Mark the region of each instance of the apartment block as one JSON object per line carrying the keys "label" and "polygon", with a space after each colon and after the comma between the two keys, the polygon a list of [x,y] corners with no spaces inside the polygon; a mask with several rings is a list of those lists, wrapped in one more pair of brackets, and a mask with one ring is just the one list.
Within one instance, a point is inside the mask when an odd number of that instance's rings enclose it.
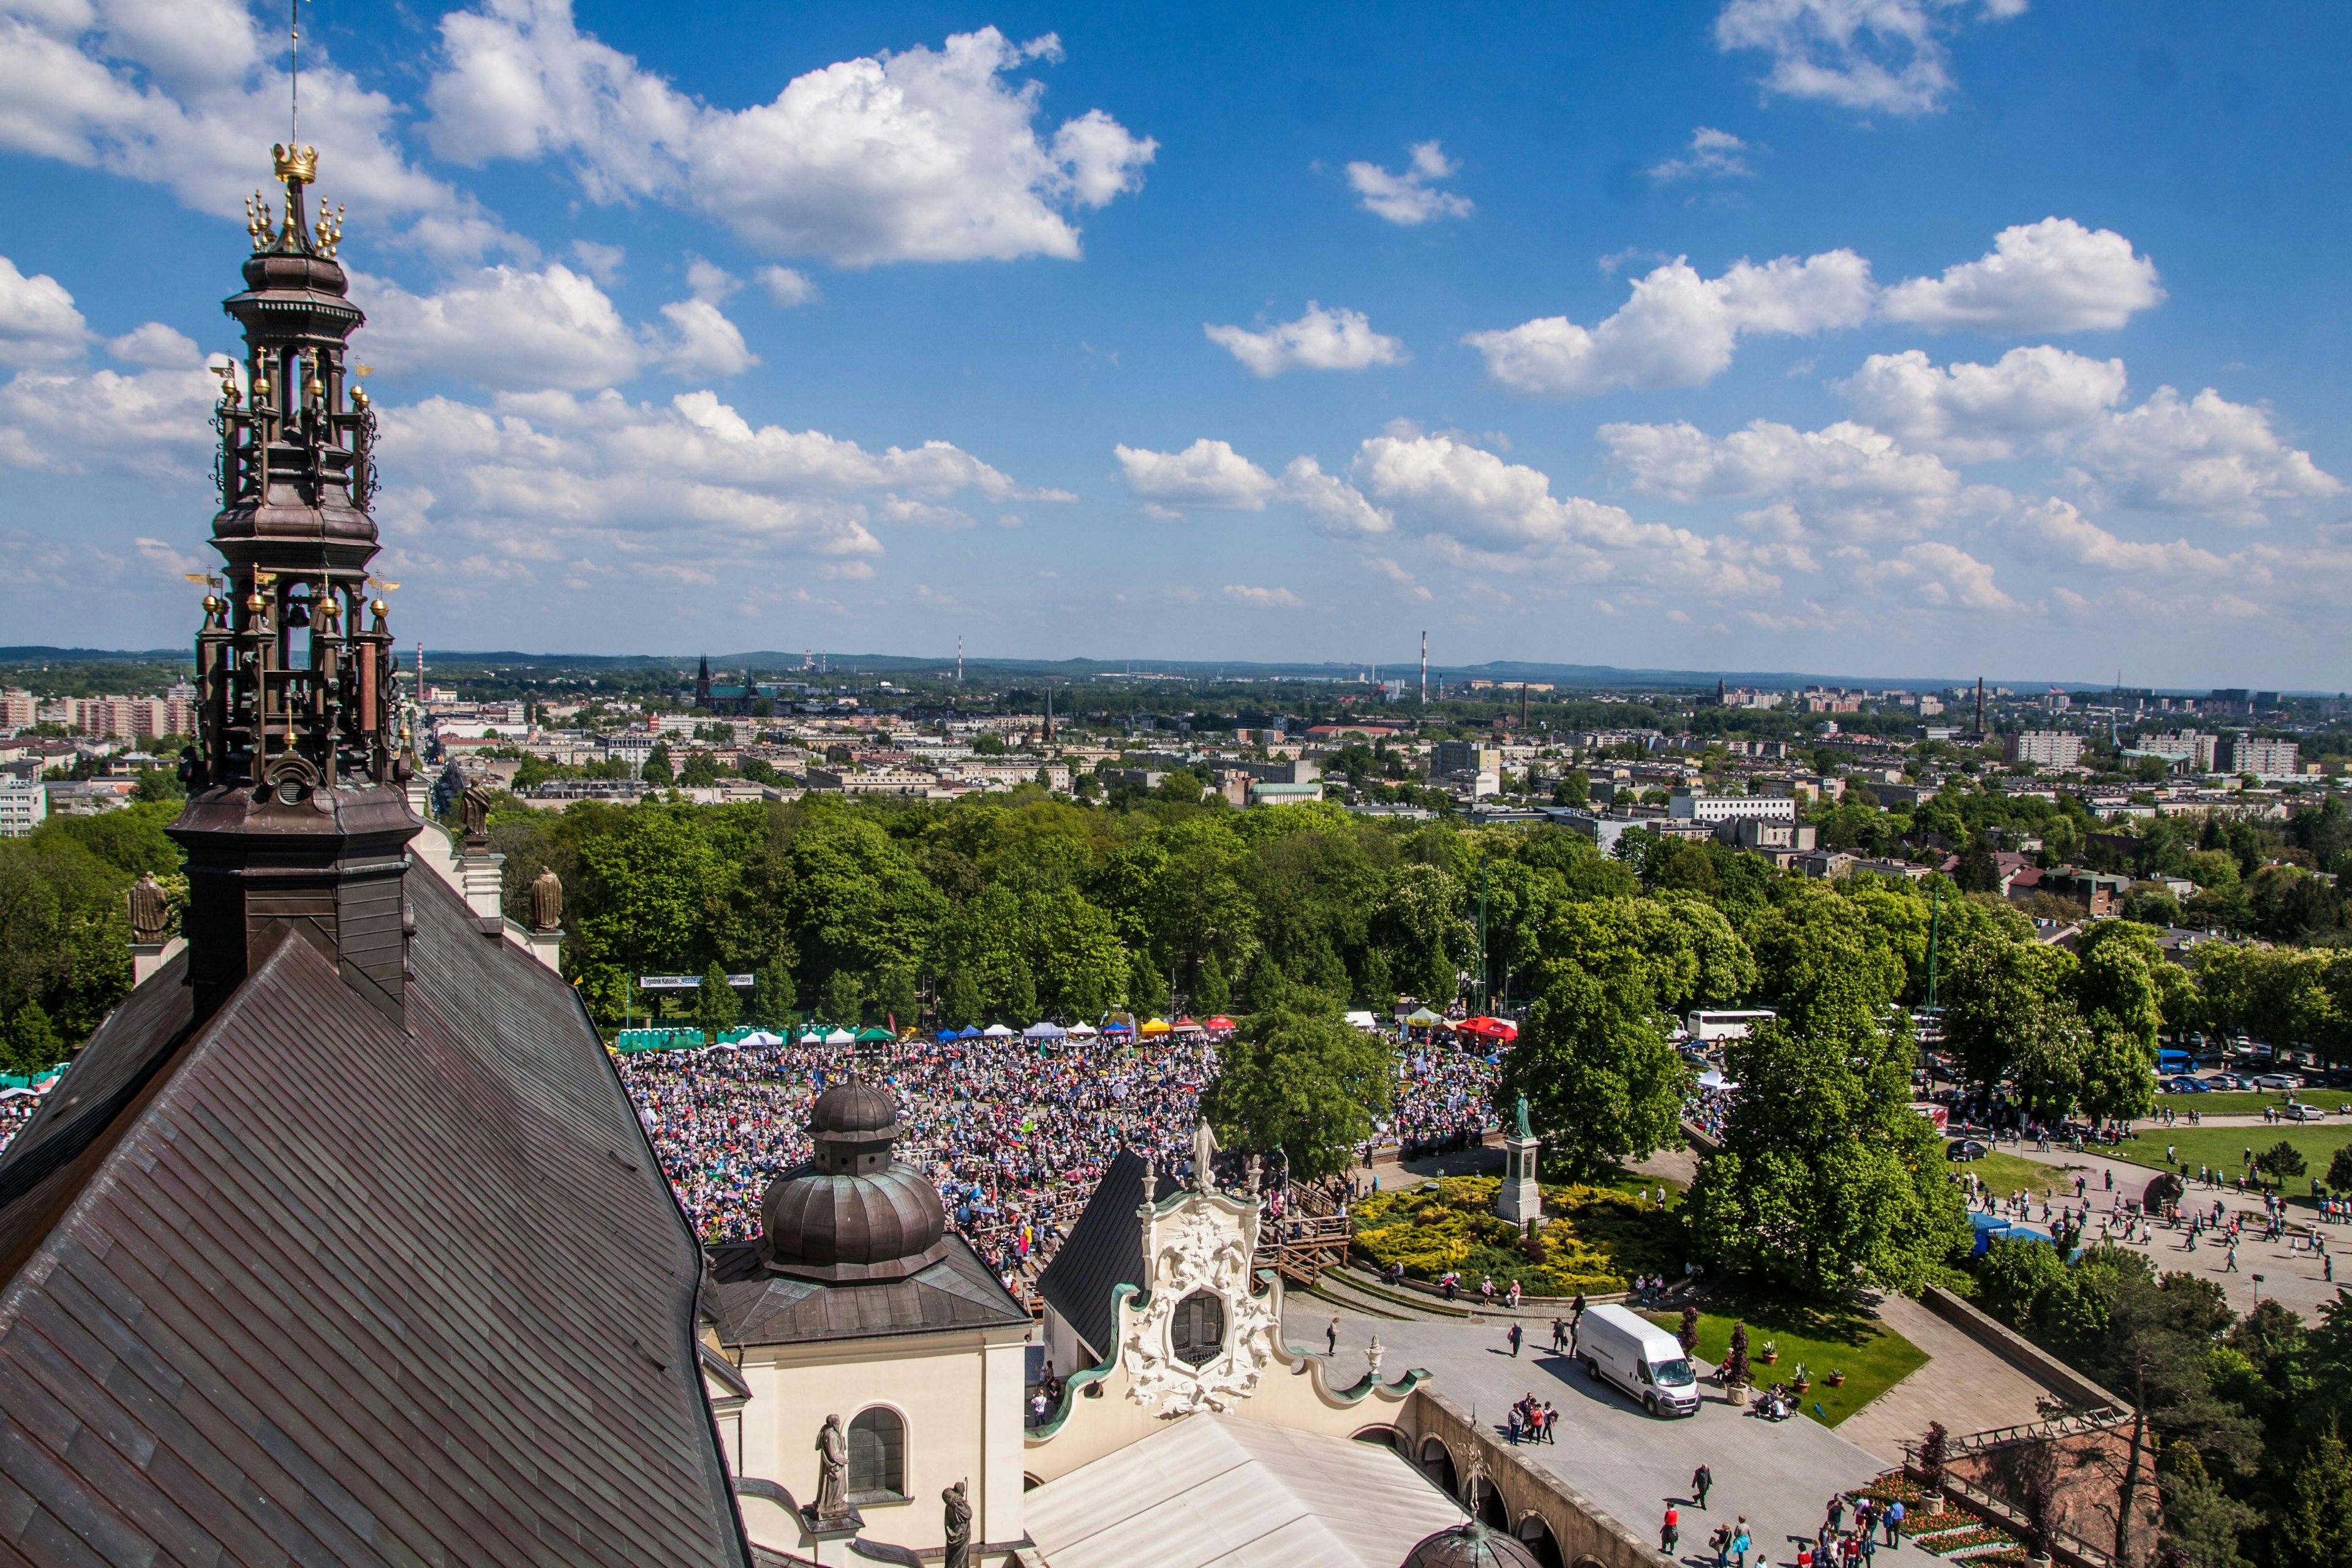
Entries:
{"label": "apartment block", "polygon": [[1679,791],[1670,797],[1667,815],[1673,819],[1709,824],[1717,824],[1741,819],[1793,822],[1796,816],[1796,800],[1790,795],[1706,795]]}
{"label": "apartment block", "polygon": [[2063,731],[2027,731],[2005,736],[2003,742],[2004,763],[2009,765],[2025,763],[2052,768],[2072,768],[2079,765],[2084,744],[2084,736]]}
{"label": "apartment block", "polygon": [[2264,737],[2231,736],[2220,738],[2215,746],[2213,771],[2269,776],[2292,775],[2297,772],[2299,751],[2298,742]]}

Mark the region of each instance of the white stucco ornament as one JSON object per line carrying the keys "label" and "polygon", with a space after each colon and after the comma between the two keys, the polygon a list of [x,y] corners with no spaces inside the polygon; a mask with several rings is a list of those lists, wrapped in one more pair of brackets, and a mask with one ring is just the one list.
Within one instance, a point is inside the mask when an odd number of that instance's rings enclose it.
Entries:
{"label": "white stucco ornament", "polygon": [[[1150,1260],[1149,1293],[1141,1306],[1127,1308],[1122,1353],[1129,1377],[1129,1396],[1160,1416],[1171,1418],[1202,1411],[1226,1412],[1250,1394],[1272,1359],[1278,1322],[1268,1295],[1253,1289],[1252,1265],[1260,1222],[1256,1205],[1213,1192],[1187,1191],[1163,1210],[1145,1210],[1145,1255]],[[1180,1304],[1203,1290],[1214,1294],[1222,1310],[1223,1334],[1215,1354],[1196,1367],[1176,1355],[1172,1334]]]}

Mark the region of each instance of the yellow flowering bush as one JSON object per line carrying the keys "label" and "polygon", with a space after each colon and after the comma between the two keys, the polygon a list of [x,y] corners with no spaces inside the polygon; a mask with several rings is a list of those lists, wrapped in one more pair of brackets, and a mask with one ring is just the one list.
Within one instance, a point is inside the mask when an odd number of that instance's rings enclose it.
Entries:
{"label": "yellow flowering bush", "polygon": [[1517,1227],[1492,1214],[1498,1177],[1447,1177],[1420,1186],[1377,1194],[1353,1208],[1355,1250],[1381,1269],[1402,1264],[1408,1277],[1433,1282],[1448,1271],[1459,1271],[1475,1289],[1478,1277],[1493,1275],[1499,1286],[1515,1278],[1530,1295],[1608,1294],[1624,1290],[1633,1273],[1679,1270],[1678,1223],[1651,1199],[1583,1184],[1542,1187],[1546,1220],[1532,1255]]}

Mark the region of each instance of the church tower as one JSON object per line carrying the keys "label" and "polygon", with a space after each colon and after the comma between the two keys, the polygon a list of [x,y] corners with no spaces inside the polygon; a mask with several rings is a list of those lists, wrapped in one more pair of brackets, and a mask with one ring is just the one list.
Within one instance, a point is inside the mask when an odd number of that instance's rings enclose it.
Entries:
{"label": "church tower", "polygon": [[246,288],[223,302],[245,333],[243,363],[218,368],[223,391],[215,414],[220,496],[211,540],[223,559],[225,582],[206,595],[195,644],[200,741],[182,756],[189,803],[168,832],[188,853],[190,973],[197,1016],[205,1016],[288,928],[319,949],[370,1003],[397,1021],[404,1001],[405,843],[422,826],[404,803],[408,764],[396,743],[393,635],[369,571],[380,543],[373,518],[374,413],[347,363],[348,339],[363,323],[337,257],[342,214],[310,213],[305,195],[318,170],[314,147],[273,148],[282,213],[257,194],[247,202],[252,252],[242,267]]}

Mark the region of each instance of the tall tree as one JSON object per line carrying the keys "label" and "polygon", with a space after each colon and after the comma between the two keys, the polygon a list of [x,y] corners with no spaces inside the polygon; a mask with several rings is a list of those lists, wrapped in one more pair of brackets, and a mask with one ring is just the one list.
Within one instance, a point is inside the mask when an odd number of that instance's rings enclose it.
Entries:
{"label": "tall tree", "polygon": [[735,1026],[740,1019],[741,1008],[725,969],[714,960],[703,973],[696,995],[695,1018],[708,1042],[715,1041],[719,1034]]}
{"label": "tall tree", "polygon": [[861,1022],[864,1004],[864,988],[858,976],[846,970],[836,970],[826,983],[824,992],[823,1010],[827,1023],[836,1029],[853,1029]]}
{"label": "tall tree", "polygon": [[1727,1071],[1738,1082],[1721,1150],[1704,1163],[1687,1205],[1693,1232],[1706,1255],[1729,1268],[1816,1297],[1840,1296],[1863,1284],[1915,1291],[1965,1247],[1969,1226],[1957,1189],[1946,1181],[1939,1137],[1909,1106],[1915,1047],[1905,1017],[1890,1009],[1889,971],[1867,962],[1856,935],[1817,929],[1815,951],[1789,968],[1796,982],[1782,1002],[1782,1016],[1728,1047]]}
{"label": "tall tree", "polygon": [[1345,1172],[1372,1131],[1373,1120],[1390,1105],[1391,1053],[1384,1041],[1349,1026],[1316,991],[1294,990],[1285,994],[1287,1005],[1254,1014],[1234,1041],[1219,1050],[1219,1074],[1203,1094],[1201,1109],[1224,1145],[1262,1153],[1283,1152],[1294,1175],[1309,1180]]}
{"label": "tall tree", "polygon": [[772,1028],[786,1028],[792,1025],[796,998],[793,976],[782,959],[772,959],[756,972],[753,1003],[754,1016],[760,1023]]}
{"label": "tall tree", "polygon": [[1496,1085],[1497,1104],[1507,1105],[1523,1093],[1546,1150],[1572,1179],[1592,1179],[1622,1161],[1643,1159],[1660,1147],[1680,1147],[1679,1112],[1687,1089],[1687,1070],[1669,1041],[1653,991],[1625,969],[1597,973],[1570,962],[1547,964],[1545,987],[1529,1010]]}
{"label": "tall tree", "polygon": [[1170,1004],[1167,982],[1152,961],[1149,948],[1138,948],[1130,957],[1126,996],[1127,1006],[1145,1017],[1160,1016],[1167,1011]]}

